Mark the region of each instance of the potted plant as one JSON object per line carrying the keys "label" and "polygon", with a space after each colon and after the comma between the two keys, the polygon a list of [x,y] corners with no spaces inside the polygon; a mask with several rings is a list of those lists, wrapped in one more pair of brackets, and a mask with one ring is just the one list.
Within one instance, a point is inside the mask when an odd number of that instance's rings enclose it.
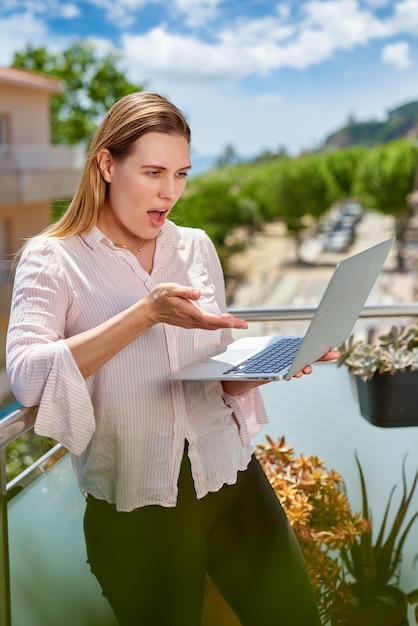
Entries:
{"label": "potted plant", "polygon": [[347,606],[341,623],[348,626],[399,626],[407,624],[407,602],[416,603],[418,599],[418,590],[406,594],[399,587],[399,570],[402,558],[402,550],[408,534],[418,516],[418,510],[406,521],[407,514],[418,482],[418,471],[414,477],[411,485],[408,489],[407,484],[404,459],[402,470],[403,493],[395,514],[391,516],[391,507],[395,486],[391,490],[381,523],[374,527],[369,506],[369,500],[363,470],[356,454],[356,462],[359,470],[362,498],[362,518],[370,523],[356,536],[351,544],[342,546],[338,552],[346,574],[346,580],[351,579],[352,597]]}
{"label": "potted plant", "polygon": [[287,444],[284,437],[275,441],[267,436],[267,443],[256,446],[255,454],[280,500],[297,537],[305,558],[311,578],[318,604],[319,611],[324,624],[332,620],[334,624],[343,623],[338,621],[344,615],[345,609],[353,595],[353,588],[346,582],[344,567],[338,555],[341,548],[352,545],[355,539],[364,530],[369,529],[370,521],[361,519],[361,514],[352,512],[342,477],[334,470],[326,468],[323,462],[316,455],[296,456],[293,447]]}
{"label": "potted plant", "polygon": [[[346,545],[351,545],[355,537],[370,523],[361,519],[361,514],[352,512],[347,496],[343,479],[336,471],[327,469],[317,456],[296,456],[293,447],[287,443],[284,437],[274,440],[267,436],[267,442],[256,446],[255,454],[274,489],[294,530],[304,554],[316,596],[321,617],[324,624],[343,612],[352,595],[352,587],[345,582],[343,565],[338,558],[336,550]],[[238,626],[239,622],[226,603],[218,593],[215,586],[208,580],[201,626]]]}
{"label": "potted plant", "polygon": [[411,488],[407,488],[404,462],[403,469],[403,496],[389,529],[389,517],[394,488],[391,492],[375,541],[372,516],[369,509],[369,501],[363,471],[357,458],[362,494],[362,513],[352,511],[347,495],[344,479],[333,470],[327,469],[322,461],[316,456],[295,456],[293,447],[288,445],[283,437],[275,441],[267,436],[267,443],[256,447],[256,455],[278,496],[298,539],[308,567],[323,622],[335,626],[407,626],[407,602],[418,602],[418,590],[406,595],[397,585],[404,542],[418,514],[414,513],[405,525],[406,517],[418,480],[418,472],[415,476]]}
{"label": "potted plant", "polygon": [[338,366],[346,365],[354,377],[357,388],[361,414],[371,423],[377,426],[387,427],[418,426],[418,326],[400,327],[393,326],[388,334],[381,335],[375,343],[369,343],[354,339],[353,335],[339,347],[341,355],[337,363]]}

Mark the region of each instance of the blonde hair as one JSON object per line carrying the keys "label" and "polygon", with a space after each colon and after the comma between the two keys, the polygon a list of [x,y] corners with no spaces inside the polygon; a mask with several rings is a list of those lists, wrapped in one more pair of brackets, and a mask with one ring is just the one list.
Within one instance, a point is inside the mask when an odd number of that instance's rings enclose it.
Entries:
{"label": "blonde hair", "polygon": [[59,220],[47,228],[43,234],[51,237],[62,238],[89,231],[97,222],[106,197],[107,184],[102,177],[97,164],[97,154],[106,147],[115,159],[122,161],[132,152],[134,142],[147,133],[154,132],[184,136],[190,144],[190,128],[181,111],[161,95],[151,92],[135,92],[124,97],[115,103],[105,116],[97,130],[91,144],[76,192],[67,210]]}

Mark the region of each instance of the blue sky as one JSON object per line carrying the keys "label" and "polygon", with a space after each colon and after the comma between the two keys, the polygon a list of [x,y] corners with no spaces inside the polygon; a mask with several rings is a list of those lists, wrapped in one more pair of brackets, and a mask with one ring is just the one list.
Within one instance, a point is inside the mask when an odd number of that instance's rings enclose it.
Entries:
{"label": "blue sky", "polygon": [[67,48],[76,39],[92,39],[102,51],[111,47],[122,53],[122,67],[133,82],[146,83],[149,89],[162,92],[177,104],[188,116],[193,131],[193,150],[196,157],[218,156],[227,144],[232,144],[240,156],[249,157],[283,146],[293,154],[316,147],[332,132],[345,124],[350,115],[361,121],[383,118],[389,110],[407,102],[418,100],[418,0],[323,0],[278,2],[259,0],[2,0],[0,7],[0,65],[9,65],[15,52],[28,44],[45,46],[52,51]]}

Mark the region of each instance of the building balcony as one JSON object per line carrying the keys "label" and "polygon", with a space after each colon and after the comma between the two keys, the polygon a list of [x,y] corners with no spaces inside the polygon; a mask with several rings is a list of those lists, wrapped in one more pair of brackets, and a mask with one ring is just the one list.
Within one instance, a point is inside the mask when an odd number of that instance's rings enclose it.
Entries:
{"label": "building balcony", "polygon": [[85,156],[84,146],[67,147],[67,146],[31,144],[22,145],[1,144],[0,149],[0,186],[1,192],[0,205],[27,204],[64,198],[72,195],[79,179]]}
{"label": "building balcony", "polygon": [[[33,428],[36,409],[18,409],[0,420],[0,475],[1,481],[0,524],[0,626],[116,626],[114,618],[86,562],[82,522],[84,510],[84,500],[78,489],[71,467],[70,458],[65,449],[58,445],[14,479],[8,481],[5,472],[5,446]],[[294,446],[297,453],[316,455],[343,476],[353,509],[361,510],[361,494],[355,458],[356,452],[361,461],[370,491],[370,504],[379,519],[383,512],[391,486],[401,479],[402,459],[409,453],[407,468],[414,475],[418,465],[418,428],[377,428],[360,416],[355,386],[346,368],[337,368],[334,363],[317,363],[311,376],[288,382],[270,384],[260,387],[271,421],[257,437],[253,443],[263,443],[267,434],[274,439],[284,435],[288,443]],[[314,308],[290,308],[284,309],[234,309],[234,313],[247,319],[251,325],[274,321],[308,324]],[[365,307],[357,324],[377,325],[376,318],[404,323],[408,317],[418,317],[418,303]],[[402,589],[409,590],[417,587],[418,573],[413,567],[418,541],[418,524],[415,524],[404,545],[401,581]],[[418,494],[414,495],[410,513],[418,510]],[[399,484],[394,496],[395,502],[403,489]]]}

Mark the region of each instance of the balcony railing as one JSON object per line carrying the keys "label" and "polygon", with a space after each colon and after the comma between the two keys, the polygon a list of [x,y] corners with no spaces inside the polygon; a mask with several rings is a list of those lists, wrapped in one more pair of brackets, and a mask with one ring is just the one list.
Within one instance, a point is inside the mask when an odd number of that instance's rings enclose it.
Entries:
{"label": "balcony railing", "polygon": [[70,146],[35,144],[21,144],[17,145],[11,144],[0,144],[0,173],[32,172],[42,170],[65,169],[70,168],[78,170],[82,168],[85,155],[85,150],[84,146]]}
{"label": "balcony railing", "polygon": [[0,205],[22,205],[71,197],[79,180],[85,155],[85,150],[83,146],[66,146],[33,144],[25,145],[8,145],[0,144]]}
{"label": "balcony railing", "polygon": [[[61,445],[56,446],[16,478],[7,482],[5,463],[5,448],[13,440],[32,429],[36,415],[36,408],[15,410],[0,421],[0,626],[74,626],[115,626],[115,621],[86,563],[82,525],[84,502],[73,475],[69,456]],[[261,389],[271,421],[254,443],[264,441],[266,433],[274,438],[284,435],[299,453],[315,454],[344,477],[353,508],[359,509],[361,497],[354,457],[355,450],[361,459],[370,491],[373,509],[377,517],[382,513],[391,487],[399,480],[403,456],[411,452],[407,466],[413,473],[417,470],[418,428],[379,429],[360,417],[355,390],[347,370],[329,363],[316,365],[313,374],[288,383],[264,385]],[[283,322],[311,319],[315,307],[289,308],[280,309],[232,309],[235,314],[244,317],[250,322]],[[398,319],[418,317],[418,302],[392,305],[366,306],[359,318]],[[417,587],[418,573],[413,570],[412,564],[418,542],[418,526],[410,533],[403,552],[402,587],[407,590]],[[411,510],[418,510],[418,494],[411,506]]]}

